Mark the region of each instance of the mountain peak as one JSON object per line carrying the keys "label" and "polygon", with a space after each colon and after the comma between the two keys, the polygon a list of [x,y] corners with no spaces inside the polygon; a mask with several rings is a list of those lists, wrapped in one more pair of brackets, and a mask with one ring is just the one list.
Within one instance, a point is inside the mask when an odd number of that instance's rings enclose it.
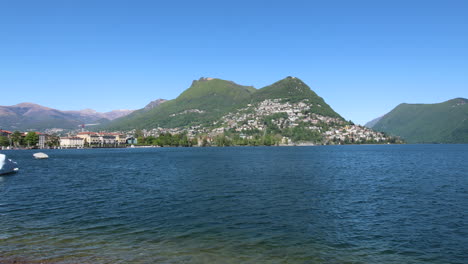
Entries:
{"label": "mountain peak", "polygon": [[289,76],[276,82],[271,85],[264,87],[259,90],[259,94],[264,94],[269,97],[273,96],[275,98],[289,98],[299,96],[304,97],[302,96],[316,95],[303,81],[296,77]]}
{"label": "mountain peak", "polygon": [[80,112],[83,114],[93,114],[97,113],[97,111],[93,109],[87,108],[85,109],[77,111]]}
{"label": "mountain peak", "polygon": [[290,81],[297,80],[302,82],[299,78],[292,76],[288,76],[279,81]]}
{"label": "mountain peak", "polygon": [[154,108],[167,101],[169,100],[159,98],[159,99],[154,100],[147,104],[144,108],[145,110],[149,110]]}
{"label": "mountain peak", "polygon": [[33,103],[27,102],[22,102],[24,103],[20,103],[13,106],[15,107],[28,108],[39,108],[50,109],[50,108],[43,106]]}
{"label": "mountain peak", "polygon": [[201,81],[210,81],[215,79],[216,78],[208,77],[202,77],[198,80]]}
{"label": "mountain peak", "polygon": [[467,103],[468,103],[468,99],[459,97],[460,98],[456,98],[446,101],[449,103],[456,105],[463,105]]}
{"label": "mountain peak", "polygon": [[309,86],[300,79],[296,77],[290,76],[288,76],[280,80],[273,84],[274,85],[279,85],[284,87],[285,88],[301,87],[305,87],[307,91],[308,90],[311,90]]}

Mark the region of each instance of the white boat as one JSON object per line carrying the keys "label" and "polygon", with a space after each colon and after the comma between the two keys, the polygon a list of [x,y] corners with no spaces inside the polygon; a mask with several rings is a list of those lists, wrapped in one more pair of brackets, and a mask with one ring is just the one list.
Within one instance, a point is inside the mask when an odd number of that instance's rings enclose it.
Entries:
{"label": "white boat", "polygon": [[4,154],[0,154],[0,175],[3,175],[17,172],[19,169],[17,163],[11,160],[12,159],[7,159],[6,155]]}
{"label": "white boat", "polygon": [[34,158],[39,159],[46,159],[50,157],[46,154],[41,152],[37,153],[34,153],[33,156]]}

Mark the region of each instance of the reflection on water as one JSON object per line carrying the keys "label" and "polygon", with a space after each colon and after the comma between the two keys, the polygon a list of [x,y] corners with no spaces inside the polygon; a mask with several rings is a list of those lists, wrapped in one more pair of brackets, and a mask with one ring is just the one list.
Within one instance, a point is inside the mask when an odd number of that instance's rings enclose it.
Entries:
{"label": "reflection on water", "polygon": [[467,171],[468,146],[460,145],[368,146],[269,148],[202,148],[67,150],[49,151],[50,160],[32,160],[28,151],[12,151],[8,154],[22,165],[20,174],[0,180],[0,257],[19,256],[62,263],[383,263],[462,263],[467,257],[464,246],[468,241],[466,227],[468,206]]}

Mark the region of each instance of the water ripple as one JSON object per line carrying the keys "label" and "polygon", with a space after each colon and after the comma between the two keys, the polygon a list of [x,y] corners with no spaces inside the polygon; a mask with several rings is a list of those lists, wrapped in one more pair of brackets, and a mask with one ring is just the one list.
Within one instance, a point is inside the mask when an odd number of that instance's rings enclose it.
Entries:
{"label": "water ripple", "polygon": [[284,148],[207,148],[52,150],[48,152],[50,159],[41,161],[33,160],[29,151],[11,151],[7,154],[22,166],[20,174],[0,178],[0,258],[20,257],[62,263],[464,263],[467,258],[468,188],[468,145],[409,145],[405,146],[352,146]]}

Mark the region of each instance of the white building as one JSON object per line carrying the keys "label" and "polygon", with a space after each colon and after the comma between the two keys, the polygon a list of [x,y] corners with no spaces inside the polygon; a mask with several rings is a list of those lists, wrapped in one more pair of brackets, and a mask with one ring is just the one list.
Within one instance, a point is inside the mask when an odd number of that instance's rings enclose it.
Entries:
{"label": "white building", "polygon": [[47,140],[48,138],[46,134],[38,133],[39,138],[38,145],[40,149],[44,149],[46,146]]}
{"label": "white building", "polygon": [[63,148],[83,148],[84,146],[84,139],[79,137],[61,137],[60,140],[60,147]]}

